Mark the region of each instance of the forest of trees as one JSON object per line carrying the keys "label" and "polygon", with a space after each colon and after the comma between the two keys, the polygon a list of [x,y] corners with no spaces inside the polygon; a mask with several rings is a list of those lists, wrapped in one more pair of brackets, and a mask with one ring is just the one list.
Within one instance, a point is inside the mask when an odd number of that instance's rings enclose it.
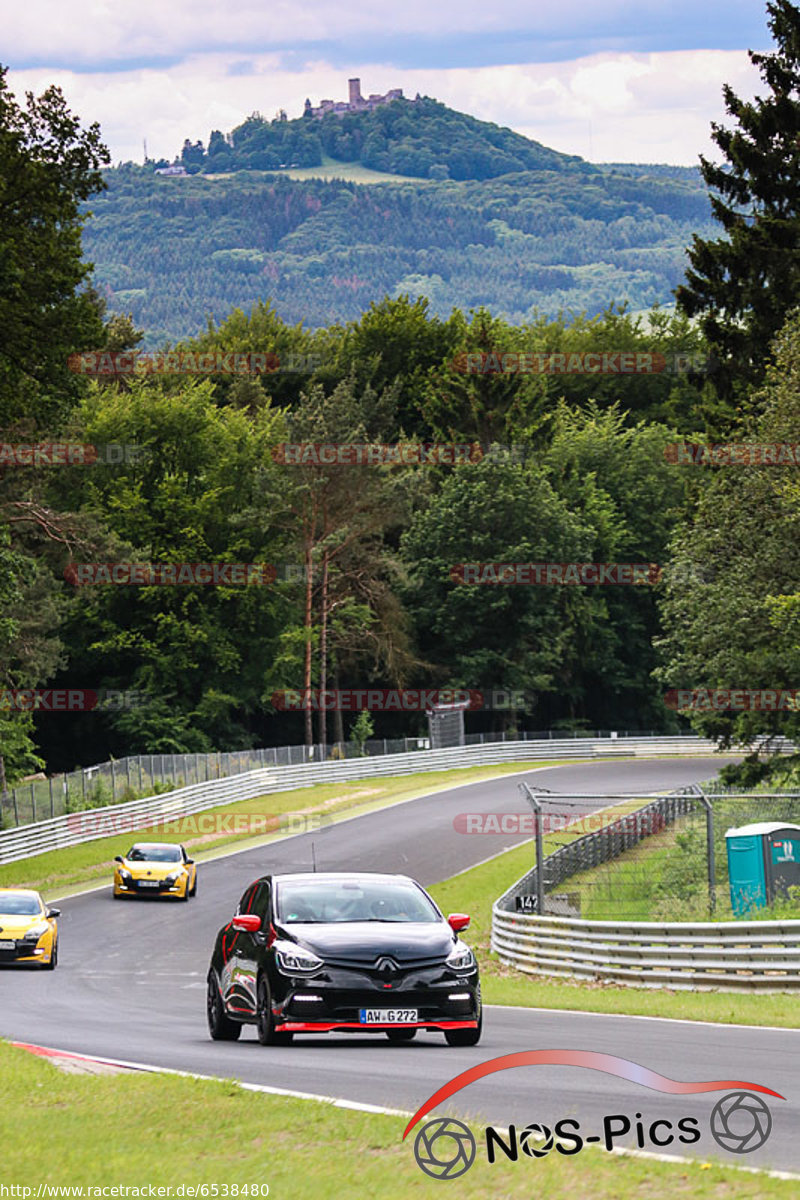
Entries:
{"label": "forest of trees", "polygon": [[94,284],[113,311],[130,312],[151,347],[189,336],[211,318],[217,321],[268,296],[285,321],[319,328],[356,319],[375,298],[404,295],[427,298],[432,312],[445,319],[455,307],[466,313],[483,305],[513,324],[562,312],[599,314],[613,303],[644,311],[655,304],[670,304],[687,267],[686,248],[695,232],[707,237],[713,230],[707,193],[697,182],[615,172],[527,171],[486,181],[360,185],[340,180],[297,180],[246,171],[223,179],[157,177],[141,166],[127,165],[106,172],[107,190],[91,198],[83,242],[87,258],[95,264]]}
{"label": "forest of trees", "polygon": [[[128,753],[200,751],[286,743],[338,732],[275,706],[274,691],[305,686],[515,689],[527,697],[515,710],[474,714],[471,728],[681,728],[688,723],[663,701],[667,688],[788,688],[800,679],[800,496],[796,465],[706,466],[675,462],[675,442],[794,442],[800,422],[800,18],[794,5],[771,4],[777,51],[759,62],[775,93],[746,108],[727,93],[728,110],[749,141],[715,131],[732,186],[703,164],[718,224],[710,237],[692,184],[595,173],[572,188],[568,172],[385,191],[319,183],[180,181],[177,188],[122,168],[102,191],[107,156],[95,127],[84,131],[56,88],[20,108],[0,76],[0,203],[15,218],[0,236],[0,401],[4,446],[51,442],[135,446],[138,454],[110,463],[36,466],[4,457],[0,466],[0,689],[57,687],[135,690],[145,702],[123,711],[31,715],[0,706],[0,758],[8,780]],[[588,227],[614,251],[616,268],[644,272],[642,244],[649,227],[658,262],[658,230],[693,229],[691,261],[673,314],[654,307],[643,320],[598,298],[593,311],[565,317],[537,310],[535,269],[502,249],[537,242],[536,270],[591,272]],[[75,351],[142,347],[169,314],[140,331],[134,294],[156,276],[157,265],[195,279],[196,294],[163,296],[178,312],[181,352],[264,353],[307,360],[306,373],[124,376],[93,380],[67,368]],[[646,562],[663,568],[647,586],[487,586],[457,583],[451,569],[459,562]],[[269,586],[74,586],[74,563],[266,563],[293,568]],[[423,441],[513,445],[521,454],[486,453],[459,464],[286,465],[278,449],[284,443],[382,443]],[[664,370],[644,375],[469,373],[466,354],[590,352],[658,354]],[[434,240],[455,296],[491,276],[506,301],[452,305],[383,277],[386,260],[420,267]],[[800,711],[728,711],[692,715],[691,724],[723,740],[748,732],[800,734]],[[352,287],[352,316],[332,315],[328,269],[338,254],[361,257],[369,287]],[[252,301],[206,323],[196,311],[201,293],[223,307],[222,279],[252,279]],[[130,281],[130,315],[109,310],[84,258],[102,248],[116,301]],[[278,253],[303,271],[290,317],[278,276],[262,273]],[[424,732],[423,714],[375,714],[379,736]],[[246,256],[216,276],[214,254]],[[674,272],[689,236],[674,241]],[[776,125],[785,157],[776,174]],[[247,253],[263,257],[249,274]]]}

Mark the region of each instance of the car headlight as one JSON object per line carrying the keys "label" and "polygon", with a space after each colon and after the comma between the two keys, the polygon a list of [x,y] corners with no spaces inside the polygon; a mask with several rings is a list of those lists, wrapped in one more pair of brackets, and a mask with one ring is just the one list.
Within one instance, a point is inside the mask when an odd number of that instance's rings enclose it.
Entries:
{"label": "car headlight", "polygon": [[180,879],[183,873],[182,871],[177,871],[170,874],[165,878],[165,882],[170,886],[174,886],[176,882]]}
{"label": "car headlight", "polygon": [[49,926],[47,922],[41,922],[27,931],[24,936],[24,940],[37,941],[49,930]]}
{"label": "car headlight", "polygon": [[446,965],[450,968],[456,970],[466,970],[472,968],[475,964],[475,960],[471,949],[462,942],[458,942],[446,959]]}
{"label": "car headlight", "polygon": [[285,973],[294,974],[307,974],[315,971],[324,965],[322,960],[315,954],[293,943],[284,941],[275,943],[276,959],[279,969]]}
{"label": "car headlight", "polygon": [[123,882],[128,883],[132,881],[132,876],[130,872],[125,869],[120,867],[118,871],[119,877]]}

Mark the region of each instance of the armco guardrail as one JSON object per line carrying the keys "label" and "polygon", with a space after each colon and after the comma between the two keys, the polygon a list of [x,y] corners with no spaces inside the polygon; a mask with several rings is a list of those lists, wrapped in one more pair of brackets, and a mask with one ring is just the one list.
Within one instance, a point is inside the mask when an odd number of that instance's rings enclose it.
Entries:
{"label": "armco guardrail", "polygon": [[295,789],[318,783],[336,782],[515,761],[597,757],[710,754],[716,747],[713,741],[696,737],[674,736],[615,739],[571,739],[496,743],[320,763],[260,769],[224,779],[197,784],[157,796],[116,805],[72,813],[0,832],[0,863],[13,862],[51,850],[78,844],[114,831],[172,820],[208,809],[270,793]]}
{"label": "armco guardrail", "polygon": [[800,920],[736,922],[676,923],[593,921],[507,912],[494,905],[491,945],[503,962],[529,974],[584,978],[648,988],[735,991],[782,991],[800,988]]}
{"label": "armco guardrail", "polygon": [[[224,752],[128,756],[52,776],[30,778],[9,789],[0,799],[3,819],[0,824],[26,825],[88,807],[99,807],[219,779],[269,767],[299,766],[307,763],[404,753],[430,748],[429,737],[404,737],[393,739],[368,739],[359,745],[351,741],[322,744],[277,746]],[[501,742],[577,739],[644,737],[656,737],[655,731],[549,731],[520,731],[514,735],[502,731],[465,734],[464,745],[491,744]]]}

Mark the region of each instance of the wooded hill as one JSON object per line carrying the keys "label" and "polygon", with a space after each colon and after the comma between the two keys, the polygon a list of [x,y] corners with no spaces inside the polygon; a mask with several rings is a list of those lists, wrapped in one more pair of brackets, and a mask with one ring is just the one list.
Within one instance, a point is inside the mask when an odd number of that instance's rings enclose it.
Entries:
{"label": "wooded hill", "polygon": [[207,150],[201,142],[185,142],[181,158],[188,169],[214,173],[245,169],[272,170],[290,166],[320,166],[325,155],[342,162],[362,164],[371,169],[420,178],[486,179],[513,172],[544,169],[592,173],[596,170],[578,156],[559,153],[512,130],[460,113],[428,97],[413,101],[397,99],[372,111],[268,121],[256,112],[226,137],[218,130],[212,131]]}
{"label": "wooded hill", "polygon": [[95,264],[94,282],[112,312],[130,312],[150,348],[191,335],[211,317],[219,322],[234,308],[269,299],[285,321],[317,328],[354,319],[383,296],[427,297],[432,312],[444,318],[456,307],[464,312],[484,306],[515,324],[563,311],[596,315],[613,303],[639,310],[672,302],[672,291],[683,278],[692,233],[711,233],[707,192],[694,182],[579,166],[519,171],[485,180],[360,185],[339,180],[292,180],[280,175],[245,170],[226,178],[165,178],[132,163],[106,172],[108,190],[93,198],[84,234],[85,255]]}

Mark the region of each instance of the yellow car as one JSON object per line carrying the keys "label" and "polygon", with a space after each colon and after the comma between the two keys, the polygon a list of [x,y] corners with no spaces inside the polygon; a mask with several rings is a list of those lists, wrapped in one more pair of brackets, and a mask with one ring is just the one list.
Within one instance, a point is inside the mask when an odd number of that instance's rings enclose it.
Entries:
{"label": "yellow car", "polygon": [[116,856],[113,891],[114,898],[133,895],[173,896],[186,901],[197,892],[197,875],[194,860],[188,857],[182,845],[170,843],[137,843],[132,846],[125,856]]}
{"label": "yellow car", "polygon": [[0,888],[0,963],[22,963],[37,964],[46,969],[55,969],[58,959],[58,929],[57,918],[60,914],[60,910],[46,906],[38,892],[32,890]]}

